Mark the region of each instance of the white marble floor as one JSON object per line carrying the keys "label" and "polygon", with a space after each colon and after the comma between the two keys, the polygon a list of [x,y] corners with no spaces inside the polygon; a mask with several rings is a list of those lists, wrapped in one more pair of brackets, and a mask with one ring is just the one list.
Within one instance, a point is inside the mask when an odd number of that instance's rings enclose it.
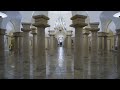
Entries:
{"label": "white marble floor", "polygon": [[[23,67],[22,60],[23,59],[21,55],[17,57],[18,56],[14,56],[14,54],[9,52],[10,53],[6,52],[6,57],[4,65],[3,65],[0,64],[2,68],[4,66],[4,69],[1,68],[0,71],[0,78],[7,79],[119,79],[120,77],[120,62],[119,57],[120,59],[120,55],[119,53],[111,52],[107,52],[107,54],[97,55],[97,57],[95,57],[91,55],[89,55],[89,58],[83,58],[81,61],[81,70],[74,70],[74,57],[73,52],[71,56],[67,56],[66,51],[63,47],[59,47],[55,52],[53,56],[49,55],[49,53],[50,52],[46,51],[46,69],[35,72],[33,72],[33,60],[31,56],[30,61],[30,72],[27,73],[29,74],[22,74],[24,73],[22,67]],[[19,67],[15,67],[16,63],[14,62],[18,61],[17,64],[19,63]]]}

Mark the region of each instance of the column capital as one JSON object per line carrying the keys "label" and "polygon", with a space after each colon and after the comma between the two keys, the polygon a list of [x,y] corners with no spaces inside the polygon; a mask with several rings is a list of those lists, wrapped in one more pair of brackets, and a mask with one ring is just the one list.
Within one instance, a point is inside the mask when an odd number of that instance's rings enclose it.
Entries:
{"label": "column capital", "polygon": [[74,34],[68,34],[65,36],[72,36]]}
{"label": "column capital", "polygon": [[71,18],[73,24],[69,26],[74,27],[84,27],[88,25],[89,24],[85,23],[85,18],[86,20],[87,16],[81,15],[76,15]]}
{"label": "column capital", "polygon": [[67,31],[67,36],[72,36],[72,32],[74,31],[71,30],[69,31]]}
{"label": "column capital", "polygon": [[84,32],[83,35],[89,35],[91,33],[87,32]]}
{"label": "column capital", "polygon": [[89,31],[94,32],[96,32],[100,30],[100,28],[98,28],[99,24],[99,22],[93,22],[95,23],[90,23],[91,30]]}
{"label": "column capital", "polygon": [[119,35],[120,35],[120,29],[116,29],[116,34]]}
{"label": "column capital", "polygon": [[31,34],[35,34],[36,36],[37,32],[37,29],[35,28],[31,28],[32,32],[31,30]]}
{"label": "column capital", "polygon": [[107,37],[108,33],[106,32],[98,32],[98,37]]}
{"label": "column capital", "polygon": [[99,22],[92,22],[94,23],[90,23],[90,27],[93,28],[98,28],[99,24]]}
{"label": "column capital", "polygon": [[14,32],[13,35],[15,37],[23,37],[23,32]]}
{"label": "column capital", "polygon": [[43,15],[37,15],[32,17],[34,18],[32,19],[35,19],[35,24],[34,22],[33,26],[38,27],[45,27],[43,28],[48,27],[49,27],[51,26],[47,24],[49,19],[47,16]]}
{"label": "column capital", "polygon": [[91,28],[84,28],[84,33],[82,34],[87,35],[91,34],[90,33],[89,30],[90,32]]}
{"label": "column capital", "polygon": [[5,34],[6,30],[7,29],[1,29],[0,27],[0,35],[5,35],[6,33]]}
{"label": "column capital", "polygon": [[55,32],[56,31],[52,30],[47,31],[50,33],[48,34],[55,34]]}
{"label": "column capital", "polygon": [[31,23],[27,23],[23,22],[22,24],[23,28],[20,29],[24,32],[27,32],[31,31],[31,27],[30,29]]}
{"label": "column capital", "polygon": [[55,36],[55,34],[51,34],[53,33],[47,35],[51,36]]}

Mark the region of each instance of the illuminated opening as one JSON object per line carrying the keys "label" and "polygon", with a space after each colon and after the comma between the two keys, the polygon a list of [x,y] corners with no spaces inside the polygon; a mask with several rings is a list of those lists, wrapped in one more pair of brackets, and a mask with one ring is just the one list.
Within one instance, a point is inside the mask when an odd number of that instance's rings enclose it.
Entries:
{"label": "illuminated opening", "polygon": [[7,15],[1,12],[0,13],[0,17],[5,18],[7,17]]}
{"label": "illuminated opening", "polygon": [[119,12],[115,14],[114,13],[113,17],[120,18],[120,12]]}

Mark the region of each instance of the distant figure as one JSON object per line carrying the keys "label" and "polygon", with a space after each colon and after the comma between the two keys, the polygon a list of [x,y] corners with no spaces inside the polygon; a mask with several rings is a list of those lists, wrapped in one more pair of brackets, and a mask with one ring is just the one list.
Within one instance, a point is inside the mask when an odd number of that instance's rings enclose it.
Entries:
{"label": "distant figure", "polygon": [[60,46],[62,46],[62,42],[60,42]]}

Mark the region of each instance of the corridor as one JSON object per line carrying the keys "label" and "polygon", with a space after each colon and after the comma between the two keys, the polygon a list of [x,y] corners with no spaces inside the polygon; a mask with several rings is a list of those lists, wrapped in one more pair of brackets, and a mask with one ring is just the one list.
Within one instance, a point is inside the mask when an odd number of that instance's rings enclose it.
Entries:
{"label": "corridor", "polygon": [[1,11],[0,32],[0,79],[119,79],[120,77],[120,21],[119,19],[120,15],[120,11],[4,11],[6,12]]}
{"label": "corridor", "polygon": [[[23,71],[22,58],[21,56],[15,56],[13,55],[15,54],[6,52],[5,68],[3,69],[4,71],[2,72],[5,72],[3,77],[6,79],[115,79],[120,78],[120,67],[119,54],[117,57],[117,53],[113,52],[109,52],[106,54],[101,55],[97,55],[97,57],[93,59],[91,56],[93,55],[89,55],[89,58],[82,58],[81,61],[81,70],[75,70],[74,72],[74,64],[73,53],[71,56],[67,56],[66,54],[66,50],[62,47],[58,47],[55,51],[53,56],[49,55],[49,53],[50,52],[46,51],[46,68],[45,70],[41,70],[36,72],[34,72],[33,67],[34,66],[32,62],[34,61],[31,56],[30,60],[30,73],[23,74],[24,72],[28,72],[27,71]],[[18,60],[20,64],[15,68],[15,60]],[[16,70],[18,66],[19,70]],[[1,73],[0,75],[2,75]]]}

